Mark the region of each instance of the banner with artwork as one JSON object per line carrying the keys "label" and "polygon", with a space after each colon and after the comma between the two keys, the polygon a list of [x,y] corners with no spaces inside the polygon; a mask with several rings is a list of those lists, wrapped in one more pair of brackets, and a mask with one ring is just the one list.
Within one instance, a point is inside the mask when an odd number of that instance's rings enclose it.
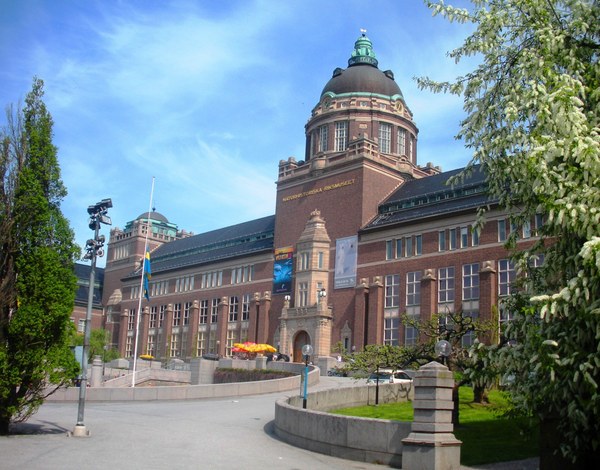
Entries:
{"label": "banner with artwork", "polygon": [[356,235],[339,239],[336,240],[335,270],[334,273],[334,289],[355,287],[356,283],[357,259],[357,246],[358,238]]}
{"label": "banner with artwork", "polygon": [[293,247],[286,247],[275,250],[274,270],[273,277],[273,292],[276,294],[288,294],[292,292],[293,258]]}

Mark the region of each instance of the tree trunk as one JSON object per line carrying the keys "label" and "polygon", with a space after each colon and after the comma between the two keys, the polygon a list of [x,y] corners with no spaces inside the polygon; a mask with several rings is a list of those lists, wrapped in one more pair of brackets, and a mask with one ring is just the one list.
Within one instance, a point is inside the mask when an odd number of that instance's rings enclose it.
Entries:
{"label": "tree trunk", "polygon": [[474,403],[478,403],[481,404],[485,403],[489,403],[488,395],[486,392],[486,388],[483,386],[475,386],[473,387],[474,395]]}
{"label": "tree trunk", "polygon": [[4,436],[9,434],[10,418],[11,417],[5,416],[0,416],[0,436]]}

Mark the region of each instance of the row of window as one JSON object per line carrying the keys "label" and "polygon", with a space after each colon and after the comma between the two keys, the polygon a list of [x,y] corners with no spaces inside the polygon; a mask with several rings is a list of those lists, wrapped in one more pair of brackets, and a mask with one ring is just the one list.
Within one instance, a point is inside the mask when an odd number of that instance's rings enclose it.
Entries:
{"label": "row of window", "polygon": [[[339,121],[334,124],[335,129],[333,150],[337,152],[341,152],[346,150],[348,146],[348,121]],[[317,138],[315,143],[314,141],[312,147],[316,153],[323,152],[329,150],[329,125],[324,125],[317,128],[316,133],[316,137],[313,133],[313,139]]]}
{"label": "row of window", "polygon": [[[196,349],[195,353],[198,358],[207,353],[216,353],[218,349],[218,341],[215,329],[208,331],[198,331],[196,338]],[[183,334],[172,334],[169,341],[169,358],[180,357],[187,355],[187,335]],[[248,330],[244,329],[239,332],[239,340],[237,330],[228,330],[226,342],[226,355],[231,357],[234,343],[247,341],[248,337]],[[158,334],[148,335],[145,349],[145,353],[153,356],[157,355]],[[126,357],[131,357],[133,354],[134,337],[128,337],[126,345]]]}
{"label": "row of window", "polygon": [[[472,226],[463,226],[445,229],[438,232],[438,251],[441,252],[479,246],[479,231]],[[386,240],[386,260],[396,259],[422,255],[422,234],[417,234],[396,238],[397,239]],[[499,219],[497,223],[498,242],[505,242],[510,234],[515,230],[515,227],[510,225],[508,219]],[[526,222],[523,225],[520,237],[525,239],[530,237],[543,225],[543,218],[541,214],[537,214],[535,218],[535,232],[532,228],[530,223]]]}
{"label": "row of window", "polygon": [[[479,299],[479,263],[462,265],[462,301]],[[453,302],[455,298],[455,266],[438,268],[437,277],[438,289],[437,294],[439,303]],[[511,294],[511,287],[517,277],[513,262],[507,259],[498,260],[498,296],[507,296]],[[400,275],[396,274],[385,275],[384,291],[384,308],[399,308],[400,296]],[[420,283],[423,271],[406,272],[406,307],[420,305]]]}
{"label": "row of window", "polygon": [[[401,127],[396,127],[395,137],[394,134],[394,127],[391,123],[379,122],[379,149],[381,153],[394,153],[411,157],[413,156],[414,148],[414,137],[405,129]],[[330,126],[326,124],[318,127],[312,135],[312,142],[311,147],[314,153],[325,152],[331,149],[329,142],[329,132]],[[348,121],[338,121],[334,123],[334,130],[333,151],[337,152],[341,152],[346,150],[348,146]]]}
{"label": "row of window", "polygon": [[[399,127],[396,130],[396,136],[395,143],[392,139],[394,126],[392,124],[383,122],[379,124],[379,149],[381,153],[394,153],[411,157],[413,156],[414,137],[407,133],[406,129]],[[392,151],[394,148],[395,152]]]}
{"label": "row of window", "polygon": [[[228,319],[229,322],[245,321],[249,320],[251,302],[253,298],[251,294],[243,294],[240,299],[238,296],[229,296]],[[219,308],[220,298],[213,298],[212,300],[204,299],[199,302],[199,324],[217,323]],[[173,304],[173,315],[172,326],[188,326],[190,321],[191,310],[193,303],[191,302]],[[167,305],[154,305],[150,307],[149,318],[149,328],[162,328],[164,324],[165,314],[167,310]],[[135,309],[130,309],[128,319],[128,330],[133,330],[135,327]]]}
{"label": "row of window", "polygon": [[[400,322],[400,318],[396,316],[394,317],[385,318],[384,325],[384,344],[395,346],[399,345]],[[404,330],[404,346],[414,346],[418,340],[418,330],[416,327],[409,325],[405,325]],[[473,344],[476,335],[471,331],[464,335],[461,340],[463,347],[467,347]],[[449,328],[449,323],[450,321],[447,316],[442,315],[439,319],[440,331],[445,328]],[[479,315],[477,311],[471,311],[463,313],[477,319]]]}
{"label": "row of window", "polygon": [[[459,248],[466,248],[470,246],[479,246],[479,232],[472,227],[468,226],[454,228],[438,231],[438,251],[450,251]],[[471,242],[469,245],[469,234],[470,236]]]}
{"label": "row of window", "polygon": [[325,252],[319,251],[316,257],[316,265],[314,268],[311,264],[311,252],[300,252],[298,255],[297,267],[298,271],[304,271],[312,269],[324,269]]}
{"label": "row of window", "polygon": [[[296,300],[296,307],[307,307],[310,305],[309,292],[309,282],[299,282]],[[318,303],[319,299],[319,294],[324,290],[324,286],[322,281],[317,281],[315,290],[316,298],[314,299],[314,303]]]}
{"label": "row of window", "polygon": [[[254,265],[245,265],[231,268],[230,285],[236,285],[254,281]],[[200,289],[206,289],[220,287],[223,285],[223,270],[218,270],[207,272],[200,274]],[[195,286],[195,275],[189,275],[175,278],[174,293],[193,291]],[[170,280],[162,280],[149,283],[149,295],[152,297],[169,294],[171,285]],[[130,291],[130,299],[135,299],[139,298],[140,292],[139,286],[133,286]]]}
{"label": "row of window", "polygon": [[422,237],[421,233],[416,235],[412,235],[386,241],[386,260],[417,256],[422,255]]}
{"label": "row of window", "polygon": [[[521,232],[519,233],[519,237],[525,239],[532,237],[539,232],[544,223],[544,216],[541,214],[536,214],[533,220],[534,224],[532,229],[531,221],[525,221],[522,226]],[[510,234],[516,231],[516,227],[506,219],[501,219],[497,221],[498,231],[498,242],[505,242],[508,238]]]}
{"label": "row of window", "polygon": [[[462,265],[462,288],[463,314],[468,315],[474,318],[479,317],[479,263]],[[455,298],[455,267],[438,268],[438,304],[454,302]],[[504,299],[511,294],[511,290],[516,278],[516,271],[513,261],[506,259],[500,259],[497,266],[498,280],[498,296]],[[411,272],[407,274],[406,289],[406,307],[416,306],[420,301],[420,272]],[[386,316],[384,320],[384,344],[399,345],[400,320],[399,316],[395,314]],[[399,307],[399,275],[388,275],[385,279],[385,307]],[[404,330],[404,344],[408,346],[416,344],[418,333],[417,329],[407,324]],[[472,332],[462,338],[463,345],[468,346],[475,340],[474,333]],[[539,267],[543,262],[543,256],[532,257],[532,267]],[[510,313],[502,308],[502,302],[500,302],[502,322],[510,319]],[[443,316],[440,319],[440,328],[447,327],[448,318]]]}

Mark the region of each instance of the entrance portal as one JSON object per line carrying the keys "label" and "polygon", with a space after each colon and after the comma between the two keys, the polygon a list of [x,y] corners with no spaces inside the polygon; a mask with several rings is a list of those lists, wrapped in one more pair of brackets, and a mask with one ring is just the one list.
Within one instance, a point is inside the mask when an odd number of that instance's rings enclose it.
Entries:
{"label": "entrance portal", "polygon": [[292,357],[293,362],[303,362],[304,360],[302,353],[302,347],[307,344],[311,344],[310,337],[306,331],[299,331],[293,341],[293,359]]}

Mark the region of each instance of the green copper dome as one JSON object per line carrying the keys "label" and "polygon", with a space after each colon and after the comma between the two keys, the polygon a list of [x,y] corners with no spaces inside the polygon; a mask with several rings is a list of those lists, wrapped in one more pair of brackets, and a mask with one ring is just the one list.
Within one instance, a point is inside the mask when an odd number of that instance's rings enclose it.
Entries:
{"label": "green copper dome", "polygon": [[355,42],[354,48],[348,63],[348,69],[335,68],[332,77],[325,86],[321,93],[322,97],[326,92],[334,95],[351,94],[355,93],[362,94],[374,94],[391,98],[398,97],[402,98],[402,93],[397,83],[395,82],[393,73],[389,70],[383,72],[378,69],[378,61],[374,52],[371,41],[366,35],[363,29],[361,35]]}
{"label": "green copper dome", "polygon": [[359,64],[369,64],[378,67],[378,62],[370,40],[366,35],[366,30],[361,30],[362,35],[356,40],[354,48],[352,52],[351,57],[348,61],[348,66],[351,66]]}

